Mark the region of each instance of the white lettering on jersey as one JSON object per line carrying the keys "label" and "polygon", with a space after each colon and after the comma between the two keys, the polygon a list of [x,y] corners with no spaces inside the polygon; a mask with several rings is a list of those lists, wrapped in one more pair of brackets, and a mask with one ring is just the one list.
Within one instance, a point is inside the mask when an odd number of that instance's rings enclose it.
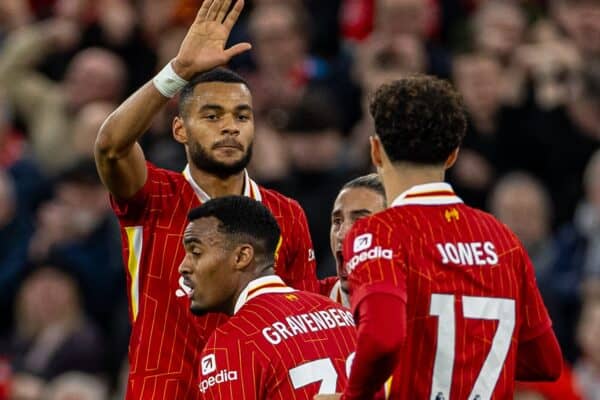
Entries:
{"label": "white lettering on jersey", "polygon": [[384,249],[380,246],[376,246],[376,247],[369,250],[362,251],[361,253],[355,255],[350,259],[346,265],[347,271],[350,272],[354,270],[359,264],[367,260],[372,260],[381,258],[389,260],[392,260],[393,256],[393,253],[391,249]]}
{"label": "white lettering on jersey", "polygon": [[234,381],[238,380],[238,371],[221,370],[215,375],[207,378],[201,381],[199,385],[200,390],[203,394],[210,388],[214,386],[225,382]]}
{"label": "white lettering on jersey", "polygon": [[333,308],[319,311],[286,317],[285,321],[278,321],[267,327],[263,328],[262,333],[265,339],[271,344],[276,345],[289,338],[300,334],[348,326],[355,326],[352,315],[349,311]]}
{"label": "white lettering on jersey", "polygon": [[435,245],[440,254],[442,264],[452,264],[474,266],[497,265],[499,259],[494,244],[489,241],[484,242],[477,242],[439,243]]}

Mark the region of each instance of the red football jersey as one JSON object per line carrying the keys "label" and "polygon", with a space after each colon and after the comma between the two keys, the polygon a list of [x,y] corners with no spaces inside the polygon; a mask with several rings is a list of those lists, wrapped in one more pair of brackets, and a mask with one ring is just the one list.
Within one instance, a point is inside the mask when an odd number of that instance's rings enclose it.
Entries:
{"label": "red football jersey", "polygon": [[214,332],[203,351],[200,364],[199,389],[205,400],[220,399],[252,400],[297,399],[312,400],[315,395],[342,391],[347,383],[347,367],[351,364],[356,342],[356,333],[353,319],[349,310],[323,296],[286,287],[282,280],[274,275],[253,280],[241,294],[236,304],[234,315]]}
{"label": "red football jersey", "polygon": [[447,184],[435,183],[414,187],[397,198],[389,209],[356,222],[344,244],[344,253],[351,286],[353,312],[364,297],[377,290],[377,283],[391,283],[406,299],[407,335],[400,361],[392,377],[390,399],[428,399],[437,400],[460,399],[512,399],[515,377],[518,342],[534,338],[550,328],[551,323],[535,282],[534,270],[522,245],[510,230],[490,215],[464,205]]}
{"label": "red football jersey", "polygon": [[[127,272],[127,283],[132,330],[129,348],[130,373],[126,398],[135,400],[197,399],[199,394],[196,383],[200,352],[212,332],[226,317],[215,314],[195,318],[190,311],[190,301],[178,269],[185,253],[182,243],[182,234],[188,222],[187,217],[189,211],[210,198],[192,179],[187,168],[183,174],[158,168],[148,163],[148,178],[143,188],[132,198],[125,201],[112,200],[113,209],[119,218],[122,232],[123,254]],[[282,232],[282,240],[279,246],[275,272],[288,283],[293,285],[295,281],[316,280],[314,259],[309,231],[304,213],[298,203],[276,192],[262,188],[246,176],[244,194],[263,202],[275,216]]]}

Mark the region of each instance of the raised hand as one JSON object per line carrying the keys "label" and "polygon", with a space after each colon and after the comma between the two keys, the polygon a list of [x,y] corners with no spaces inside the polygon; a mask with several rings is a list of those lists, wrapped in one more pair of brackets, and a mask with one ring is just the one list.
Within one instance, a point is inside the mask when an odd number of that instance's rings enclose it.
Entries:
{"label": "raised hand", "polygon": [[243,8],[244,0],[237,0],[232,10],[228,13],[232,0],[204,0],[193,23],[189,29],[172,64],[176,73],[184,79],[188,80],[194,75],[225,64],[233,57],[252,48],[249,43],[239,43],[227,49],[224,48],[231,31]]}

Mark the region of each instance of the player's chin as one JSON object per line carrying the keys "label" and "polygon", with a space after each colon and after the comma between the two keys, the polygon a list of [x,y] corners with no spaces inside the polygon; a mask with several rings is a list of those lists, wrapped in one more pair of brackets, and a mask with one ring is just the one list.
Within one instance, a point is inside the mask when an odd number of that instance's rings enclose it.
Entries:
{"label": "player's chin", "polygon": [[199,304],[193,300],[192,301],[190,306],[190,310],[193,315],[198,316],[202,316],[208,313],[209,311],[208,309],[200,304]]}

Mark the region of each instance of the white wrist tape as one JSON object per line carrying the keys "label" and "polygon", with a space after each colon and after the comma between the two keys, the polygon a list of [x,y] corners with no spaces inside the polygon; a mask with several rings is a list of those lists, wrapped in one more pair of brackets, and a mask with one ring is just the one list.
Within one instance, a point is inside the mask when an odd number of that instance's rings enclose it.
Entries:
{"label": "white wrist tape", "polygon": [[181,90],[188,82],[182,78],[174,71],[172,67],[171,62],[169,62],[153,79],[152,81],[154,85],[159,92],[166,97],[171,98]]}

